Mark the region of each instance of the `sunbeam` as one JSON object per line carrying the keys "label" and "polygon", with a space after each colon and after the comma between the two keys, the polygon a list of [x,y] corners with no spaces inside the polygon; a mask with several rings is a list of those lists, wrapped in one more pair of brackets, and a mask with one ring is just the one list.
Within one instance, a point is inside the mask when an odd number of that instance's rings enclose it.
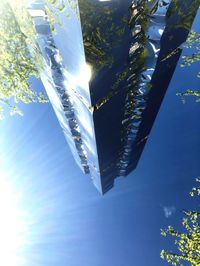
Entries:
{"label": "sunbeam", "polygon": [[22,265],[22,258],[20,258],[20,249],[23,245],[25,240],[24,230],[25,230],[22,212],[17,205],[17,194],[13,191],[12,187],[9,183],[4,172],[0,172],[0,215],[1,213],[0,222],[0,248],[1,252],[0,259],[1,265],[12,266],[17,266]]}

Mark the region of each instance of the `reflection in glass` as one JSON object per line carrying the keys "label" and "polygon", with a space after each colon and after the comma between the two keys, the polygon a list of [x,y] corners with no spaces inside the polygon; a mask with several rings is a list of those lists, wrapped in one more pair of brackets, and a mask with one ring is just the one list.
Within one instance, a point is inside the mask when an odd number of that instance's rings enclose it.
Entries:
{"label": "reflection in glass", "polygon": [[[198,1],[187,0],[187,13],[185,4],[180,0],[173,1],[167,0],[146,1],[142,0],[105,1],[89,0],[69,1],[65,0],[65,13],[60,14],[61,28],[57,24],[55,34],[49,24],[48,16],[44,16],[42,12],[31,12],[38,35],[37,39],[47,67],[41,74],[42,80],[73,154],[78,164],[85,173],[90,173],[94,184],[102,194],[109,190],[114,184],[114,179],[118,176],[126,175],[136,167],[161,103],[181,53],[180,46],[186,39],[198,6]],[[44,10],[43,0],[30,4],[30,10]]]}

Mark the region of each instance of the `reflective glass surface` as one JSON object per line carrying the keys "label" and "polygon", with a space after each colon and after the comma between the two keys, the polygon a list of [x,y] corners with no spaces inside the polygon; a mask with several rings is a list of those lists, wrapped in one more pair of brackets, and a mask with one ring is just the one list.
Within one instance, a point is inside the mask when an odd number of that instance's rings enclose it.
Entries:
{"label": "reflective glass surface", "polygon": [[102,194],[112,187],[117,176],[126,175],[136,167],[158,111],[175,69],[182,50],[181,46],[186,40],[198,7],[198,1],[189,0],[185,1],[177,0],[172,2],[168,0],[142,1],[119,0],[107,1],[85,0],[63,2],[65,6],[64,12],[60,13],[61,25],[56,25],[55,32],[50,26],[48,17],[41,15],[34,15],[34,10],[43,10],[43,1],[36,1],[29,6],[33,15],[33,19],[38,35],[38,42],[46,63],[46,69],[41,73],[42,79],[49,97],[73,154],[78,164],[85,173],[90,173],[94,184]]}

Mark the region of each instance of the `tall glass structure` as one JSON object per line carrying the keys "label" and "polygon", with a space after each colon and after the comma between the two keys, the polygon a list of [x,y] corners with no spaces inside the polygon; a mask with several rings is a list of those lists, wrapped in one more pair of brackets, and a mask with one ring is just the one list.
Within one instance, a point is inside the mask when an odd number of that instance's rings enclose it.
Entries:
{"label": "tall glass structure", "polygon": [[[37,32],[37,41],[44,59],[45,69],[41,71],[41,78],[72,152],[77,163],[85,173],[89,173],[96,188],[103,194],[112,187],[117,176],[125,176],[136,167],[167,88],[181,53],[181,45],[186,39],[199,4],[198,1],[189,0],[185,1],[179,0],[154,0],[150,1],[142,0],[114,0],[110,1],[86,0],[57,1],[57,4],[50,4],[46,8],[42,0],[33,0],[29,6],[29,10]],[[51,10],[57,15],[56,21],[61,23],[53,28]]]}

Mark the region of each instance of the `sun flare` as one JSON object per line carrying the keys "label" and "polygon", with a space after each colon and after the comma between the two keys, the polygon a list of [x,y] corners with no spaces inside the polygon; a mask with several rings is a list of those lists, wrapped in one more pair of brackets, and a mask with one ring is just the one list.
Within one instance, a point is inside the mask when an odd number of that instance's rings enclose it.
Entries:
{"label": "sun flare", "polygon": [[6,179],[6,175],[0,171],[0,215],[1,213],[0,220],[0,248],[1,252],[0,255],[0,259],[1,265],[10,266],[18,266],[20,258],[19,255],[20,248],[24,242],[24,236],[23,232],[24,230],[24,226],[22,217],[21,212],[17,205],[17,199],[16,195],[9,184]]}

